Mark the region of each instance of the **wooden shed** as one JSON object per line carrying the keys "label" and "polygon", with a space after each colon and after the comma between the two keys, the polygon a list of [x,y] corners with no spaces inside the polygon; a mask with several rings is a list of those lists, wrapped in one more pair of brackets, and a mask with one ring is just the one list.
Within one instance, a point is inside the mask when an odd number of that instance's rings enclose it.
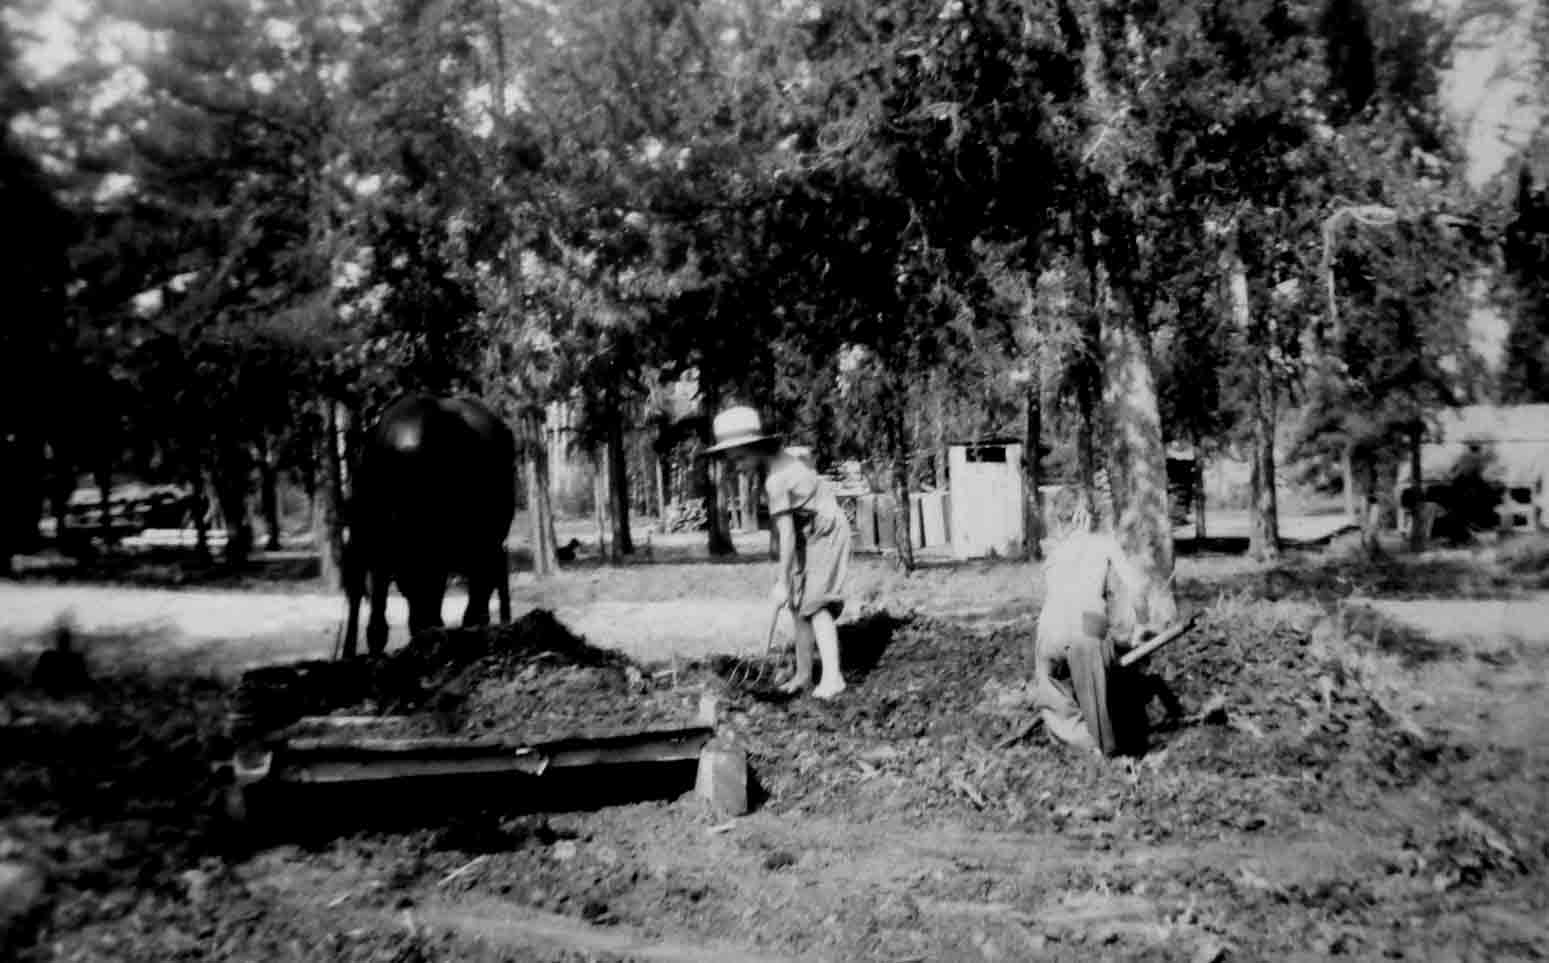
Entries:
{"label": "wooden shed", "polygon": [[953,556],[957,558],[1008,557],[1021,555],[1025,535],[1026,489],[1021,461],[1023,448],[1020,442],[990,440],[950,445],[948,450],[949,514],[948,528]]}

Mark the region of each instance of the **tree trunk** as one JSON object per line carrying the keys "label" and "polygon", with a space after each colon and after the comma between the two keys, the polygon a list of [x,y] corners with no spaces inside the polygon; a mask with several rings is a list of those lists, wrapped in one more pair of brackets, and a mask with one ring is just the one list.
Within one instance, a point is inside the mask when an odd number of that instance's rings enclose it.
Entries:
{"label": "tree trunk", "polygon": [[1417,420],[1410,429],[1409,448],[1410,472],[1414,494],[1412,504],[1409,547],[1412,552],[1418,553],[1425,551],[1427,540],[1425,521],[1425,489],[1422,465],[1423,423]]}
{"label": "tree trunk", "polygon": [[533,574],[539,578],[546,578],[558,572],[557,539],[555,534],[548,473],[548,442],[542,408],[535,413],[529,413],[524,418],[526,442],[524,449],[526,467],[528,503],[531,531],[531,545]]}
{"label": "tree trunk", "polygon": [[1277,479],[1277,463],[1275,449],[1275,426],[1277,418],[1276,390],[1266,360],[1260,363],[1255,373],[1254,438],[1254,464],[1251,476],[1254,503],[1250,527],[1250,555],[1262,561],[1276,560],[1281,552],[1278,526]]}
{"label": "tree trunk", "polygon": [[[707,519],[707,551],[713,558],[736,555],[735,544],[726,529],[725,519],[721,504],[718,464],[720,460],[701,451],[697,456],[696,463]],[[702,427],[702,439],[706,447],[713,443],[711,428],[713,416],[720,410],[720,391],[711,378],[701,369],[701,388],[706,416]]]}
{"label": "tree trunk", "polygon": [[1104,515],[1098,493],[1099,406],[1101,331],[1099,320],[1100,300],[1098,253],[1088,237],[1083,243],[1086,266],[1086,310],[1080,320],[1080,352],[1073,371],[1078,412],[1076,435],[1080,496],[1080,507],[1087,517],[1089,530],[1100,529]]}
{"label": "tree trunk", "polygon": [[265,547],[269,552],[281,549],[279,499],[279,474],[273,442],[266,434],[259,461],[259,468],[261,476],[261,494],[262,510],[267,533]]}
{"label": "tree trunk", "polygon": [[754,475],[749,472],[738,472],[739,490],[739,501],[741,508],[741,530],[745,533],[752,533],[758,531],[757,495]]}
{"label": "tree trunk", "polygon": [[1165,451],[1158,402],[1146,335],[1132,299],[1118,278],[1108,276],[1102,312],[1103,325],[1102,354],[1104,401],[1111,433],[1110,482],[1116,510],[1116,533],[1125,550],[1135,559],[1157,589],[1168,584],[1173,573],[1174,559],[1171,519],[1169,513]]}
{"label": "tree trunk", "polygon": [[1205,463],[1202,439],[1196,432],[1193,439],[1194,461],[1191,496],[1193,500],[1196,545],[1202,547],[1208,536],[1207,531],[1205,482]]}
{"label": "tree trunk", "polygon": [[939,490],[948,490],[949,441],[947,434],[944,393],[938,384],[935,391],[933,449],[934,447],[934,466],[933,479],[935,487]]}
{"label": "tree trunk", "polygon": [[76,468],[71,455],[63,446],[51,444],[51,455],[48,482],[49,490],[50,510],[55,521],[55,544],[62,544],[66,539],[66,533],[70,526],[68,503],[76,485]]}
{"label": "tree trunk", "polygon": [[1024,544],[1025,556],[1032,561],[1042,559],[1042,540],[1044,533],[1043,504],[1041,485],[1042,398],[1040,380],[1034,377],[1025,391],[1025,419],[1023,469],[1028,492]]}
{"label": "tree trunk", "polygon": [[1378,489],[1378,471],[1375,459],[1369,459],[1365,467],[1365,477],[1364,510],[1361,521],[1362,545],[1368,556],[1373,558],[1381,553],[1379,533],[1380,509],[1380,501]]}
{"label": "tree trunk", "polygon": [[666,469],[663,457],[657,456],[653,458],[656,493],[656,510],[657,520],[656,529],[658,533],[666,534],[667,529],[667,505],[668,501],[666,479]]}
{"label": "tree trunk", "polygon": [[1353,460],[1353,443],[1347,439],[1342,446],[1341,453],[1341,470],[1344,507],[1346,518],[1351,522],[1359,522],[1359,505],[1355,482]]}
{"label": "tree trunk", "polygon": [[606,460],[608,479],[607,490],[610,496],[612,539],[610,545],[610,559],[617,564],[634,551],[630,526],[629,488],[622,413],[616,395],[610,393],[607,432],[607,451]]}
{"label": "tree trunk", "polygon": [[1254,414],[1253,429],[1253,451],[1250,475],[1251,502],[1249,555],[1258,561],[1272,561],[1278,558],[1280,552],[1275,485],[1275,460],[1272,423],[1265,414],[1262,405],[1257,405]]}
{"label": "tree trunk", "polygon": [[1234,224],[1228,234],[1223,255],[1235,326],[1250,337],[1251,396],[1252,460],[1250,475],[1250,556],[1261,561],[1270,561],[1278,558],[1280,552],[1276,498],[1276,469],[1274,449],[1275,389],[1270,363],[1270,349],[1264,323],[1256,324],[1252,313],[1246,265],[1242,258],[1239,243],[1239,228]]}
{"label": "tree trunk", "polygon": [[893,522],[900,567],[906,572],[912,572],[916,568],[910,529],[911,502],[910,497],[909,471],[904,418],[903,391],[892,391],[888,396],[887,430],[891,465],[890,483],[895,502]]}
{"label": "tree trunk", "polygon": [[98,522],[99,534],[105,547],[112,543],[111,497],[113,468],[110,462],[101,461],[95,473],[95,481],[98,487],[100,500]]}
{"label": "tree trunk", "polygon": [[1123,180],[1128,148],[1120,137],[1108,142],[1111,126],[1128,105],[1121,102],[1109,75],[1104,29],[1105,7],[1118,7],[1112,0],[1075,3],[1082,43],[1083,77],[1091,110],[1090,136],[1083,159],[1093,181],[1087,196],[1096,207],[1082,218],[1093,288],[1092,301],[1099,330],[1103,402],[1110,439],[1109,479],[1117,508],[1116,535],[1147,576],[1151,617],[1166,620],[1176,612],[1176,602],[1171,586],[1174,557],[1168,504],[1165,448],[1141,302],[1127,271],[1138,256],[1134,229],[1115,197],[1114,184]]}
{"label": "tree trunk", "polygon": [[335,590],[343,589],[343,569],[344,542],[347,517],[343,459],[340,448],[343,427],[340,423],[340,406],[331,400],[323,400],[322,404],[324,416],[324,429],[319,440],[322,472],[319,481],[319,499],[322,510],[314,516],[314,542],[318,547],[321,577],[325,585]]}
{"label": "tree trunk", "polygon": [[245,564],[250,556],[253,543],[253,534],[247,504],[251,479],[252,458],[248,446],[241,444],[227,444],[217,449],[213,467],[214,483],[217,500],[226,523],[227,539],[223,556],[226,564],[233,567]]}
{"label": "tree trunk", "polygon": [[609,544],[608,515],[607,450],[605,446],[594,449],[593,498],[593,513],[599,554],[606,554],[613,562],[618,560],[613,557]]}
{"label": "tree trunk", "polygon": [[1076,438],[1078,461],[1080,506],[1087,516],[1089,529],[1097,531],[1102,516],[1099,510],[1099,500],[1097,492],[1097,411],[1095,393],[1089,386],[1083,385],[1077,389],[1078,416]]}
{"label": "tree trunk", "polygon": [[736,500],[737,485],[735,468],[727,461],[722,459],[717,462],[715,477],[717,491],[718,503],[721,507],[721,522],[729,537],[740,528],[740,522],[734,526],[732,517],[733,513],[732,508]]}
{"label": "tree trunk", "polygon": [[187,467],[187,483],[189,487],[189,510],[195,531],[195,547],[196,557],[202,562],[207,562],[211,555],[209,543],[209,507],[203,459],[195,446]]}
{"label": "tree trunk", "polygon": [[[0,472],[0,576],[9,577],[14,574],[13,556],[29,549],[24,547],[24,542],[35,541],[38,527],[37,523],[42,503],[40,458],[41,443],[35,450],[29,450],[29,439],[25,430],[19,430],[9,439],[3,437],[4,428],[0,428],[0,464],[7,465],[7,470]],[[31,527],[30,539],[26,532],[29,523]]]}

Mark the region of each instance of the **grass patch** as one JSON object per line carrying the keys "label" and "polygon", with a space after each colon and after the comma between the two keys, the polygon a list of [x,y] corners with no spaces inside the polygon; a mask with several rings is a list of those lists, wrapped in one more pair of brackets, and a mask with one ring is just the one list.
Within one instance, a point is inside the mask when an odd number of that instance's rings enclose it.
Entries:
{"label": "grass patch", "polygon": [[1517,575],[1533,575],[1549,578],[1549,535],[1533,534],[1534,535],[1511,537],[1504,541],[1496,553],[1496,561],[1505,570]]}

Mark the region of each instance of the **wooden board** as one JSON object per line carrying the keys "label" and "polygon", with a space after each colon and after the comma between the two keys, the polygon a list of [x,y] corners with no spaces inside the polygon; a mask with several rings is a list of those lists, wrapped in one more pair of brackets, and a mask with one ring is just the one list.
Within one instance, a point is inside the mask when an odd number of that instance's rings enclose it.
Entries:
{"label": "wooden board", "polygon": [[275,747],[265,780],[300,783],[365,782],[431,776],[510,774],[540,775],[552,769],[577,769],[591,766],[694,761],[715,733],[711,727],[694,726],[670,730],[655,730],[598,738],[570,738],[535,744],[522,744],[509,741],[442,738],[383,739],[379,738],[302,738],[287,740]]}

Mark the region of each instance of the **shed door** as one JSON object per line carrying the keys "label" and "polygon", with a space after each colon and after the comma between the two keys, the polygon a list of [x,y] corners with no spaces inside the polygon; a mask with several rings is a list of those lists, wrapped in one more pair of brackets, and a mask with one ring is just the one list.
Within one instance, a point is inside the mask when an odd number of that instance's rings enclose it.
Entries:
{"label": "shed door", "polygon": [[995,445],[991,446],[953,446],[949,452],[951,536],[954,556],[961,558],[982,557],[992,553],[1003,557],[1020,554],[1022,548],[1025,504],[1020,460],[1021,445]]}

